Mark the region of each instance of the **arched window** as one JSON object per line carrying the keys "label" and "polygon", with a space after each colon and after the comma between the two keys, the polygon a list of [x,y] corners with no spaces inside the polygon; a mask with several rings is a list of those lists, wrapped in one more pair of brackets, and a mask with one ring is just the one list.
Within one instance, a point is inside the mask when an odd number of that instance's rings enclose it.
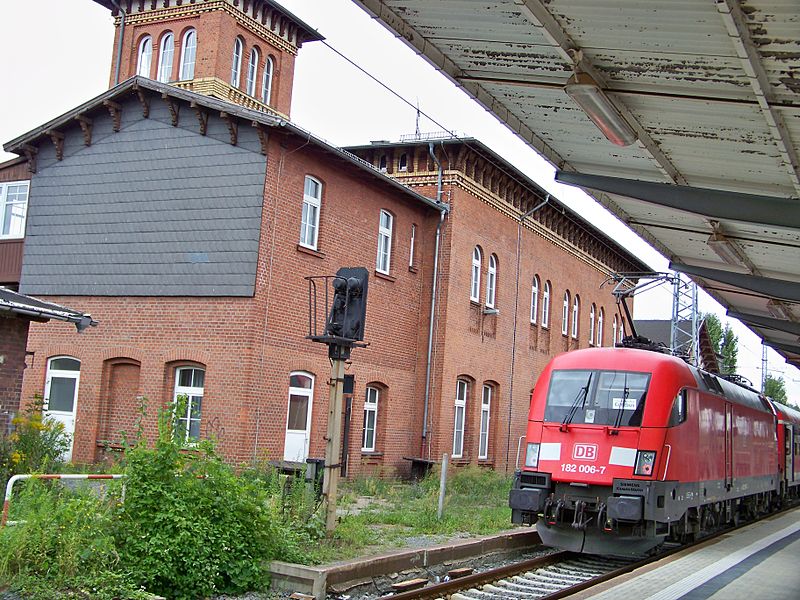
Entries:
{"label": "arched window", "polygon": [[544,286],[542,302],[542,316],[541,325],[546,328],[549,327],[550,300],[551,294],[551,285],[549,281],[547,281]]}
{"label": "arched window", "polygon": [[400,156],[399,161],[399,171],[404,172],[408,171],[408,158],[406,153],[402,153]]}
{"label": "arched window", "polygon": [[137,65],[136,74],[145,77],[150,77],[152,55],[152,38],[149,36],[145,36],[140,42],[137,57]]}
{"label": "arched window", "polygon": [[595,325],[596,311],[596,307],[593,302],[590,308],[590,315],[589,344],[592,345],[595,343]]}
{"label": "arched window", "polygon": [[269,105],[271,100],[274,66],[274,62],[271,56],[267,56],[262,77],[262,99],[263,103]]}
{"label": "arched window", "polygon": [[460,458],[463,456],[464,436],[466,408],[466,403],[468,394],[469,382],[462,379],[458,379],[454,409],[454,432],[452,458]]}
{"label": "arched window", "polygon": [[300,245],[315,250],[317,249],[320,210],[322,189],[322,183],[310,176],[306,176],[305,178],[301,225]]}
{"label": "arched window", "polygon": [[257,71],[259,59],[259,53],[257,48],[252,48],[251,50],[247,74],[246,93],[251,96],[255,96],[256,92],[257,78]]}
{"label": "arched window", "polygon": [[538,275],[535,275],[532,283],[531,302],[530,321],[533,325],[537,322],[539,295],[539,287],[540,283]]}
{"label": "arched window", "polygon": [[572,338],[577,339],[578,335],[579,327],[579,318],[580,302],[579,297],[576,293],[573,303],[572,308],[572,313],[571,334]]}
{"label": "arched window", "polygon": [[381,273],[389,274],[390,270],[390,264],[392,243],[393,225],[393,215],[385,210],[380,210],[377,252],[377,259],[376,270]]}
{"label": "arched window", "polygon": [[615,314],[612,324],[612,346],[616,343],[618,334],[618,320],[616,315]]}
{"label": "arched window", "polygon": [[565,291],[562,308],[562,334],[567,336],[569,329],[568,323],[569,319],[570,301],[570,296],[569,291]]}
{"label": "arched window", "polygon": [[204,384],[205,370],[197,367],[181,367],[176,370],[176,376],[173,400],[175,404],[175,415],[177,419],[177,433],[184,442],[197,441],[200,436],[201,411],[204,392]]}
{"label": "arched window", "polygon": [[190,29],[184,34],[183,38],[181,56],[181,65],[179,75],[179,80],[190,80],[194,78],[194,73],[196,57],[197,39],[197,35],[195,29]]}
{"label": "arched window", "polygon": [[476,246],[473,251],[471,273],[471,278],[470,301],[479,302],[481,269],[482,257],[480,248]]}
{"label": "arched window", "polygon": [[479,460],[486,460],[488,457],[491,405],[494,389],[491,384],[484,384],[483,389],[481,405],[480,422],[478,457]]}
{"label": "arched window", "polygon": [[596,344],[598,347],[602,347],[603,343],[604,316],[604,311],[602,307],[599,310],[597,321],[597,329]]}
{"label": "arched window", "polygon": [[385,173],[387,170],[387,156],[384,154],[380,156],[379,163],[379,169],[380,171]]}
{"label": "arched window", "polygon": [[172,74],[174,51],[174,36],[170,31],[161,40],[157,78],[158,82],[167,83],[172,79]]}
{"label": "arched window", "polygon": [[376,450],[376,444],[378,416],[378,411],[380,391],[378,387],[372,386],[366,387],[366,393],[364,407],[364,419],[362,445],[362,451],[373,452]]}
{"label": "arched window", "polygon": [[621,319],[620,323],[619,332],[619,336],[618,340],[620,343],[624,341],[625,335],[625,323],[624,319]]}
{"label": "arched window", "polygon": [[496,255],[492,254],[489,259],[489,263],[487,279],[486,298],[486,307],[494,308],[496,303],[497,264],[497,259]]}
{"label": "arched window", "polygon": [[243,41],[241,37],[236,37],[234,44],[232,61],[231,84],[234,88],[238,88],[240,84],[241,68],[243,49]]}

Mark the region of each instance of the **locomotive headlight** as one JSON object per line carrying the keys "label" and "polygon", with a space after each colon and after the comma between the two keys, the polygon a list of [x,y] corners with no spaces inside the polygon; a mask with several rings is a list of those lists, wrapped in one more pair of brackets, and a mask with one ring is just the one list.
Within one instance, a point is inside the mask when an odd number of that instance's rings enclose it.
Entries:
{"label": "locomotive headlight", "polygon": [[525,464],[528,467],[537,467],[538,465],[540,445],[539,443],[528,443],[526,451]]}
{"label": "locomotive headlight", "polygon": [[640,476],[650,476],[654,474],[656,451],[638,451],[636,457],[634,474]]}

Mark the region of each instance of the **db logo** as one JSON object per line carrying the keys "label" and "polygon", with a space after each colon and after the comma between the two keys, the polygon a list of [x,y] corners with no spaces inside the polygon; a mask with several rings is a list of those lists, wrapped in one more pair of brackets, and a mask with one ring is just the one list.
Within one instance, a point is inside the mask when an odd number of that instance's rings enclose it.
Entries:
{"label": "db logo", "polygon": [[593,461],[597,459],[598,446],[595,444],[575,444],[573,448],[573,453],[572,458],[576,460],[584,460]]}

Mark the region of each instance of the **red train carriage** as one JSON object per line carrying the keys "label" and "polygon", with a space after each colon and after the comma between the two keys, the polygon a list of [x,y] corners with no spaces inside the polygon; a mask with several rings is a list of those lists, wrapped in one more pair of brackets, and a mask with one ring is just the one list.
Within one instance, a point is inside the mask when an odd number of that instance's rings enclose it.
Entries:
{"label": "red train carriage", "polygon": [[[771,403],[753,391],[696,369],[677,358],[656,352],[629,348],[602,348],[575,351],[558,356],[545,368],[532,395],[526,441],[525,465],[517,475],[510,496],[513,523],[537,523],[537,530],[545,544],[575,551],[619,555],[640,555],[660,545],[668,536],[681,540],[743,515],[763,511],[778,499],[783,486],[778,454],[777,415]],[[795,425],[799,414],[780,413],[782,419]]]}
{"label": "red train carriage", "polygon": [[774,409],[778,420],[777,425],[777,448],[781,478],[781,495],[795,498],[800,497],[800,411],[774,402]]}

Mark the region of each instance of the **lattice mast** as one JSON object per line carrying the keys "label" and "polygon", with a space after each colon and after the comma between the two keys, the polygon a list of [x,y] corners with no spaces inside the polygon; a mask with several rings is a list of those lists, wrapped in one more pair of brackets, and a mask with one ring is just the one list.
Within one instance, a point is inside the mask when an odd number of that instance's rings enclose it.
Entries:
{"label": "lattice mast", "polygon": [[700,359],[700,354],[698,350],[699,335],[698,293],[696,283],[684,277],[680,273],[676,273],[672,279],[673,289],[673,299],[670,338],[670,347],[673,355],[686,357],[692,366],[699,367]]}

